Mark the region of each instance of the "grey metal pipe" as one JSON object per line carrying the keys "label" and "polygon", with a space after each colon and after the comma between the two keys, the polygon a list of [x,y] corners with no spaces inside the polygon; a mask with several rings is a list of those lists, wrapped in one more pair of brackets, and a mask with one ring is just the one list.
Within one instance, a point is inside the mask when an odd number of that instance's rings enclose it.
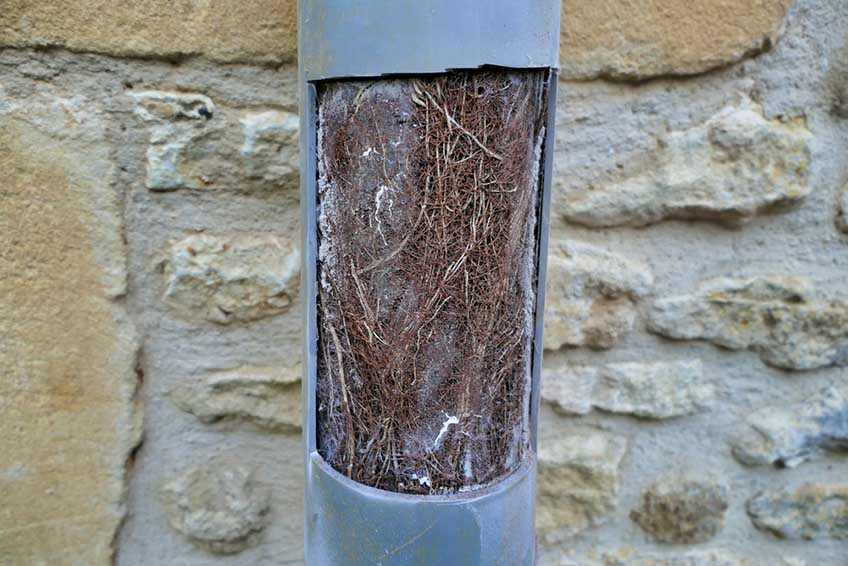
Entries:
{"label": "grey metal pipe", "polygon": [[[309,566],[408,565],[532,565],[535,560],[535,458],[550,199],[550,185],[559,44],[560,0],[299,0],[299,73],[301,104],[301,193],[303,252],[302,291],[304,308],[304,372],[303,389],[306,480],[305,499],[305,555]],[[316,86],[320,81],[393,75],[418,75],[485,67],[550,69],[548,115],[543,157],[541,210],[537,242],[536,326],[533,347],[530,417],[530,449],[522,466],[503,481],[481,489],[453,495],[408,495],[380,490],[355,482],[334,470],[317,452],[316,407],[318,318],[317,307],[317,108]]]}

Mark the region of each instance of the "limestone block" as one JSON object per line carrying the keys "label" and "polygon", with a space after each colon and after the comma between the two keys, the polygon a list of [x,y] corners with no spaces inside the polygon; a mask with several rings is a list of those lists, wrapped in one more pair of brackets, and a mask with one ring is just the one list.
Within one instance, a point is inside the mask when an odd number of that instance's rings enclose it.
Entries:
{"label": "limestone block", "polygon": [[807,483],[792,492],[785,490],[772,490],[761,492],[749,500],[747,506],[748,515],[758,529],[770,532],[780,538],[794,540],[814,540],[824,538],[848,540],[848,485],[824,484]]}
{"label": "limestone block", "polygon": [[161,491],[161,499],[169,524],[195,545],[216,554],[234,554],[258,543],[269,519],[269,490],[255,481],[254,472],[245,466],[232,463],[222,458],[192,467],[164,485]]}
{"label": "limestone block", "polygon": [[744,97],[740,102],[730,104],[704,123],[685,130],[671,132],[661,140],[655,154],[592,186],[565,189],[563,216],[568,221],[592,227],[625,226],[643,226],[669,219],[691,219],[738,223],[749,220],[761,212],[795,203],[807,196],[811,190],[808,177],[811,135],[803,120],[784,122],[765,118],[761,106]]}
{"label": "limestone block", "polygon": [[298,290],[300,267],[300,252],[293,242],[273,236],[242,234],[219,236],[195,234],[174,243],[163,266],[166,282],[164,301],[186,315],[224,324],[239,321],[250,321],[280,314],[288,310]]}
{"label": "limestone block", "polygon": [[162,91],[142,91],[129,94],[135,102],[135,112],[149,128],[150,142],[146,154],[147,166],[146,186],[153,191],[167,191],[183,189],[200,190],[262,191],[278,189],[297,190],[299,179],[299,120],[297,114],[280,110],[252,111],[216,107],[213,101],[203,94]]}
{"label": "limestone block", "polygon": [[724,516],[728,506],[728,493],[726,487],[715,482],[683,478],[668,478],[654,483],[643,492],[639,506],[631,512],[630,517],[656,542],[671,544],[685,544],[702,543],[712,539],[722,530],[724,523]]}
{"label": "limestone block", "polygon": [[628,414],[644,418],[661,419],[677,417],[697,412],[707,407],[715,396],[715,388],[705,381],[700,360],[647,363],[619,363],[596,367],[584,366],[567,366],[543,372],[541,395],[542,399],[554,405],[557,410],[566,414],[585,415],[595,408],[612,413]]}
{"label": "limestone block", "polygon": [[657,300],[649,310],[648,323],[650,331],[671,338],[681,340],[701,339],[732,350],[751,350],[757,352],[765,363],[784,369],[801,370],[848,365],[848,301],[825,301],[817,299],[808,282],[802,278],[770,276],[742,280],[723,278],[707,281],[693,294]]}
{"label": "limestone block", "polygon": [[15,99],[0,88],[0,228],[4,243],[0,256],[0,470],[0,564],[59,564],[112,565],[115,536],[124,518],[127,465],[140,436],[136,370],[139,339],[121,302],[114,300],[126,292],[126,248],[123,237],[122,195],[114,184],[116,167],[111,160],[105,121],[99,104],[82,96],[60,94],[45,86],[34,94]]}
{"label": "limestone block", "polygon": [[737,460],[747,465],[775,465],[783,467],[794,467],[811,458],[821,451],[848,451],[848,386],[829,386],[799,403],[784,406],[768,407],[756,411],[747,418],[744,427],[733,441],[733,453]]}
{"label": "limestone block", "polygon": [[645,553],[638,553],[631,547],[625,547],[614,553],[605,553],[601,559],[581,557],[577,558],[565,558],[558,566],[806,566],[806,562],[801,559],[790,557],[765,557],[759,562],[737,556],[724,550],[711,549],[697,550],[675,554],[652,555]]}
{"label": "limestone block", "polygon": [[[603,558],[599,560],[581,558],[577,559],[567,559],[559,566],[759,566],[751,561],[741,558],[722,550],[695,550],[674,555],[650,555],[640,554],[631,548],[623,548],[617,552],[604,554]],[[770,566],[804,566],[802,562],[778,561],[771,561]]]}
{"label": "limestone block", "polygon": [[554,438],[544,438],[540,440],[538,457],[537,528],[547,542],[556,542],[575,535],[591,527],[600,525],[616,506],[619,487],[619,468],[628,446],[624,437],[596,430],[586,430]]}
{"label": "limestone block", "polygon": [[647,266],[615,255],[597,247],[581,243],[561,242],[552,244],[549,258],[545,313],[545,348],[553,350],[565,346],[586,346],[598,349],[607,349],[612,347],[633,328],[637,316],[636,303],[651,291],[654,277]]}
{"label": "limestone block", "polygon": [[136,56],[169,59],[198,56],[222,62],[282,63],[296,61],[296,2],[292,0],[240,0],[236,3],[226,0],[211,0],[200,2],[189,0],[136,0],[132,2],[115,2],[108,0],[7,0],[0,12],[0,46],[23,47],[63,47],[73,51],[96,52],[119,56]]}
{"label": "limestone block", "polygon": [[593,0],[564,0],[562,9],[561,60],[563,75],[568,78],[585,79],[600,77],[641,80],[659,76],[696,74],[733,63],[768,49],[778,40],[782,33],[784,19],[792,2],[788,0],[764,0],[756,2],[728,2],[721,0],[667,0],[660,2],[645,0],[616,0],[600,2]]}
{"label": "limestone block", "polygon": [[297,185],[299,178],[299,116],[294,113],[273,110],[265,112],[247,114],[241,121],[244,133],[244,143],[239,153],[243,158],[246,175],[251,178],[261,179],[267,182],[290,186]]}
{"label": "limestone block", "polygon": [[273,432],[291,432],[301,429],[301,401],[300,397],[301,365],[291,367],[245,367],[233,370],[210,372],[195,383],[180,385],[171,391],[170,398],[181,409],[197,417],[200,421],[208,424],[219,423],[236,427],[246,425]]}

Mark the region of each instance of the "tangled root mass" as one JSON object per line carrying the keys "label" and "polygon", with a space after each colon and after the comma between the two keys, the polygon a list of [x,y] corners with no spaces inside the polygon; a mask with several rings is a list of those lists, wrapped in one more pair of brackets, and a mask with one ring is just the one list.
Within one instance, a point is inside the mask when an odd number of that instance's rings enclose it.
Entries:
{"label": "tangled root mass", "polygon": [[458,492],[494,482],[520,467],[528,447],[529,394],[535,312],[537,228],[541,148],[544,132],[547,75],[542,71],[460,72],[425,78],[325,83],[319,91],[318,431],[319,452],[335,469],[359,482],[387,490],[419,494]]}

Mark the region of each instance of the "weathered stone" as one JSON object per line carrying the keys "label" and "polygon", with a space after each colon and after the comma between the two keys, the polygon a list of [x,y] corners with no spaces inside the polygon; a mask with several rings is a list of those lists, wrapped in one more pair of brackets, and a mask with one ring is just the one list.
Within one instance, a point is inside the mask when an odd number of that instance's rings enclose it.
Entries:
{"label": "weathered stone", "polygon": [[241,121],[244,133],[244,143],[241,149],[246,175],[250,178],[256,178],[271,183],[289,186],[297,185],[299,178],[299,118],[297,114],[280,111],[269,111],[258,113],[247,114]]}
{"label": "weathered stone", "polygon": [[799,370],[848,365],[848,302],[840,301],[826,302],[817,300],[807,281],[802,278],[772,276],[740,280],[720,278],[706,282],[694,294],[659,300],[654,303],[649,313],[649,330],[670,338],[684,340],[703,339],[725,348],[736,350],[748,349],[757,352],[765,363],[781,368]]}
{"label": "weathered stone", "polygon": [[187,314],[223,324],[239,321],[249,321],[279,314],[289,309],[297,290],[301,255],[293,243],[273,236],[237,235],[219,237],[197,233],[175,243],[170,250],[170,257],[164,261],[164,270],[167,281],[164,298],[167,303]]}
{"label": "weathered stone", "polygon": [[564,436],[546,439],[540,443],[538,457],[537,528],[548,542],[555,542],[574,535],[588,528],[600,525],[608,514],[615,510],[619,485],[619,467],[626,451],[627,442],[623,437],[595,430],[585,430]]}
{"label": "weathered stone", "polygon": [[205,189],[212,185],[227,161],[214,151],[218,141],[218,129],[205,131],[176,127],[166,126],[159,129],[147,151],[147,187],[152,190],[167,191],[186,188],[193,189]]}
{"label": "weathered stone", "polygon": [[838,194],[838,207],[836,221],[837,228],[848,235],[848,185]]}
{"label": "weathered stone", "polygon": [[162,502],[169,524],[194,544],[211,552],[221,554],[234,554],[258,543],[269,518],[269,490],[256,482],[253,472],[244,467],[222,460],[214,460],[208,463],[196,466],[188,470],[163,486],[161,493]]}
{"label": "weathered stone", "polygon": [[748,417],[745,428],[733,442],[733,454],[742,463],[753,466],[774,464],[779,466],[794,467],[812,457],[820,450],[848,451],[848,387],[831,386],[799,403],[782,407],[768,407],[755,412]]}
{"label": "weathered stone", "polygon": [[674,555],[648,555],[636,552],[633,548],[625,547],[614,553],[605,553],[601,559],[581,557],[577,558],[567,558],[560,562],[558,566],[806,566],[806,562],[802,559],[783,557],[772,557],[766,558],[761,562],[742,558],[722,550],[696,550]]}
{"label": "weathered stone", "polygon": [[848,485],[830,485],[809,483],[802,486],[793,492],[782,490],[774,490],[759,493],[748,501],[747,508],[748,514],[754,524],[758,529],[770,532],[781,538],[795,540],[812,540],[829,537],[835,539],[844,540],[848,539]]}
{"label": "weathered stone", "polygon": [[113,185],[116,175],[106,135],[107,125],[97,102],[81,96],[56,95],[47,87],[21,98],[7,97],[0,85],[0,232],[3,238],[0,263],[0,458],[0,565],[73,564],[104,566],[112,564],[115,537],[124,517],[127,464],[141,434],[136,396],[138,337],[121,301],[112,300],[126,293],[126,252],[123,236],[122,193]]}
{"label": "weathered stone", "polygon": [[300,392],[301,366],[291,367],[260,368],[250,367],[211,373],[197,383],[179,386],[170,392],[170,397],[179,408],[194,415],[204,423],[249,424],[268,431],[295,431],[301,429],[301,407]]}
{"label": "weathered stone", "polygon": [[564,366],[556,370],[546,370],[543,375],[541,397],[554,405],[556,409],[567,414],[586,415],[594,408],[613,413],[629,414],[646,418],[665,419],[694,413],[708,406],[715,394],[714,387],[704,381],[701,360],[649,363],[620,363],[597,367]]}
{"label": "weathered stone", "polygon": [[601,183],[587,187],[567,188],[562,213],[568,221],[593,227],[614,226],[642,226],[668,219],[698,219],[737,223],[751,219],[759,212],[799,201],[809,194],[808,172],[810,157],[809,143],[811,135],[803,119],[787,122],[766,119],[760,106],[745,98],[740,103],[727,106],[705,123],[686,130],[672,132],[660,141],[656,154],[635,164]]}
{"label": "weathered stone", "polygon": [[292,0],[241,0],[235,10],[233,4],[225,0],[211,0],[200,2],[181,0],[139,0],[129,3],[120,3],[98,0],[65,0],[60,3],[50,0],[6,0],[0,13],[0,46],[23,47],[63,47],[74,51],[97,52],[120,56],[160,57],[167,59],[200,55],[216,61],[269,63],[292,62],[296,59],[296,2]]}
{"label": "weathered stone", "polygon": [[617,0],[601,2],[590,0],[564,0],[563,5],[561,48],[562,73],[566,78],[583,79],[602,77],[621,79],[641,79],[670,75],[691,75],[733,63],[769,48],[780,37],[791,0],[765,0],[757,2],[727,2],[720,0],[702,0],[696,3],[685,0],[667,0],[657,3],[641,0]]}
{"label": "weathered stone", "polygon": [[150,127],[150,144],[147,150],[147,170],[146,187],[156,191],[168,191],[181,189],[246,191],[251,190],[296,189],[299,179],[299,123],[297,115],[279,110],[244,113],[237,123],[233,117],[239,112],[217,109],[212,100],[202,94],[161,91],[144,91],[130,94],[136,103],[135,111]]}
{"label": "weathered stone", "polygon": [[213,118],[215,107],[211,99],[204,95],[196,93],[188,93],[161,91],[143,91],[129,94],[136,102],[135,112],[145,120],[149,122],[186,120],[207,120]]}
{"label": "weathered stone", "polygon": [[[638,554],[631,548],[624,548],[614,554],[609,553],[604,555],[602,559],[598,560],[584,559],[566,560],[560,566],[759,566],[746,559],[740,558],[720,550],[697,550],[671,556],[649,556]],[[804,566],[798,563],[771,561],[768,565],[775,566]]]}
{"label": "weathered stone", "polygon": [[652,556],[636,555],[635,549],[626,547],[613,554],[611,553],[604,554],[603,558],[599,560],[591,558],[566,559],[558,564],[562,566],[767,566],[805,566],[806,562],[797,558],[770,557],[761,562],[741,558],[723,550],[696,550],[673,556]]}
{"label": "weathered stone", "polygon": [[631,512],[630,517],[656,542],[671,544],[688,544],[705,542],[715,537],[724,526],[724,516],[728,506],[727,488],[714,482],[700,481],[688,479],[668,479],[656,482],[643,492],[639,507]]}
{"label": "weathered stone", "polygon": [[146,185],[150,190],[165,191],[184,188],[199,189],[209,188],[220,177],[222,169],[230,170],[225,153],[217,151],[223,147],[222,132],[225,128],[224,119],[216,115],[215,104],[203,94],[160,91],[143,91],[129,94],[136,102],[135,113],[150,124],[150,144],[147,150],[147,172]]}
{"label": "weathered stone", "polygon": [[650,292],[653,282],[652,273],[647,266],[615,255],[593,246],[579,243],[561,243],[552,245],[549,257],[545,314],[545,348],[554,350],[564,346],[586,346],[599,349],[610,349],[627,333],[632,330],[637,315],[636,302]]}

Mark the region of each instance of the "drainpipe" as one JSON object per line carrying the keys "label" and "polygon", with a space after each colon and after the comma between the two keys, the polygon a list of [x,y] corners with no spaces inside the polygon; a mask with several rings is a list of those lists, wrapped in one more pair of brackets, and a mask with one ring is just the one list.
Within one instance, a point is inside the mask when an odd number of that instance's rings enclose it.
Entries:
{"label": "drainpipe", "polygon": [[[305,457],[305,558],[309,566],[408,565],[534,565],[536,546],[534,527],[537,425],[538,416],[544,300],[559,42],[560,0],[383,0],[299,0],[299,81],[301,108],[301,200],[303,239],[304,365],[303,398]],[[534,299],[526,424],[526,448],[523,458],[505,478],[485,486],[448,493],[419,495],[379,489],[356,481],[324,459],[319,451],[318,400],[320,321],[319,311],[318,110],[320,88],[330,82],[398,77],[429,76],[484,67],[498,71],[544,70],[547,96],[544,136],[540,159],[533,250],[535,264]]]}

